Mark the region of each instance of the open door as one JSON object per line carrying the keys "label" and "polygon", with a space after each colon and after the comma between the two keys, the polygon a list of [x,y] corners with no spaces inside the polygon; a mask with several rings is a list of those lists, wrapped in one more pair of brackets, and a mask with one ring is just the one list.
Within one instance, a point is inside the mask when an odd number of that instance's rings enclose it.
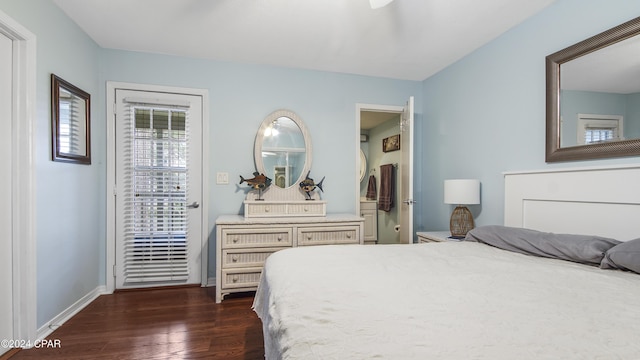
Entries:
{"label": "open door", "polygon": [[402,157],[399,172],[401,182],[399,199],[401,199],[400,204],[400,243],[407,244],[413,243],[413,205],[415,202],[413,199],[413,140],[414,118],[414,98],[410,97],[403,110],[400,122],[401,137],[400,135]]}
{"label": "open door", "polygon": [[[399,189],[395,197],[395,207],[398,216],[399,234],[394,240],[399,243],[408,244],[412,243],[414,235],[413,228],[413,139],[414,117],[414,98],[410,97],[404,106],[392,105],[364,104],[356,104],[356,128],[361,130],[374,128],[378,124],[391,119],[399,122],[400,142],[400,156],[396,173],[396,183]],[[360,201],[363,196],[360,173],[355,175],[356,197],[356,209],[360,214]],[[355,169],[360,170],[360,164],[360,131],[356,140]],[[385,116],[371,116],[372,113],[387,115]],[[380,237],[376,243],[382,243]]]}

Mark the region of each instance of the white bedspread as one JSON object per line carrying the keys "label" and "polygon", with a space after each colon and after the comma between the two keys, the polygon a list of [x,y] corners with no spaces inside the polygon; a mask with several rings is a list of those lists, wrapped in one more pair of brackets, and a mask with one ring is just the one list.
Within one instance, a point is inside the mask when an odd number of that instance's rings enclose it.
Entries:
{"label": "white bedspread", "polygon": [[640,359],[640,275],[613,270],[606,270],[564,261],[527,256],[496,249],[483,244],[446,242],[414,245],[337,246],[299,247],[275,253],[268,258],[253,307],[265,326],[265,347],[267,359],[537,359]]}

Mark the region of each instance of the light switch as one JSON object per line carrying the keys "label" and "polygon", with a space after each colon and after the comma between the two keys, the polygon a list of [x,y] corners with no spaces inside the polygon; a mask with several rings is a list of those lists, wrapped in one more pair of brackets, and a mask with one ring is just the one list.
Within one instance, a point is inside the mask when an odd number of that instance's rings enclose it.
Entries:
{"label": "light switch", "polygon": [[229,174],[226,172],[217,172],[216,175],[216,184],[222,185],[227,184],[229,184]]}

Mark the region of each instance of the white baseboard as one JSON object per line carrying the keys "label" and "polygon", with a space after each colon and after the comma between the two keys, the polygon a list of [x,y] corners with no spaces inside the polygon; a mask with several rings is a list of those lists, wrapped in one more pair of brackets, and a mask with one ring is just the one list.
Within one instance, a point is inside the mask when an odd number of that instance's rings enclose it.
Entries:
{"label": "white baseboard", "polygon": [[37,340],[43,340],[59,327],[101,295],[109,293],[106,290],[106,286],[102,285],[97,287],[70,306],[37,330]]}
{"label": "white baseboard", "polygon": [[206,287],[215,287],[216,285],[216,278],[214,277],[208,277],[207,280]]}

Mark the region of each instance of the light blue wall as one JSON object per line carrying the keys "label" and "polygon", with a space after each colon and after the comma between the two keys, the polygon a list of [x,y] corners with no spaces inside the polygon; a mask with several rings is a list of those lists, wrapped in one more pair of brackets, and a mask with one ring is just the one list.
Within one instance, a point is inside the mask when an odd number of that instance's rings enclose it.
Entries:
{"label": "light blue wall", "polygon": [[[411,95],[420,96],[421,82],[377,78],[322,72],[223,62],[113,50],[103,50],[101,56],[101,82],[109,81],[133,82],[208,89],[210,98],[209,171],[209,212],[210,238],[215,239],[215,219],[220,215],[241,213],[246,186],[233,181],[241,175],[250,177],[254,170],[253,147],[256,133],[265,117],[275,110],[283,108],[293,110],[302,118],[311,134],[313,149],[312,179],[320,179],[326,175],[321,196],[327,203],[327,213],[355,213],[355,180],[360,170],[355,168],[356,154],[355,142],[360,130],[355,127],[356,103],[403,105]],[[215,243],[211,240],[209,250],[209,276],[215,276]],[[215,172],[229,172],[231,185],[215,185]],[[416,107],[420,112],[420,103]]]}
{"label": "light blue wall", "polygon": [[[503,223],[503,171],[638,162],[638,158],[632,158],[547,165],[544,160],[544,56],[639,15],[640,2],[628,0],[561,0],[538,15],[424,82],[417,82],[183,58],[179,57],[100,49],[49,0],[0,0],[0,9],[37,35],[37,73],[36,126],[38,327],[44,324],[90,291],[105,283],[106,156],[105,107],[105,82],[110,80],[208,89],[210,97],[209,138],[210,155],[209,218],[211,235],[216,217],[223,213],[240,213],[245,187],[234,185],[215,185],[215,172],[229,172],[231,180],[241,174],[250,175],[254,168],[252,151],[255,134],[263,118],[276,109],[287,108],[299,113],[311,132],[314,149],[312,178],[326,177],[324,199],[328,201],[328,212],[354,212],[355,151],[355,103],[402,105],[410,95],[416,96],[415,197],[419,201],[415,209],[415,230],[446,228],[451,209],[442,204],[442,185],[445,178],[472,177],[482,180],[482,205],[472,208],[479,224]],[[50,116],[49,77],[52,72],[92,94],[92,166],[84,166],[50,162]],[[210,277],[214,274],[215,243],[210,243]]]}
{"label": "light blue wall", "polygon": [[607,93],[588,91],[575,91],[565,90],[561,92],[561,104],[560,113],[562,121],[561,128],[561,146],[577,146],[578,114],[619,115],[625,119],[623,131],[626,135],[626,125],[628,117],[626,112],[627,106],[628,96],[623,94]]}
{"label": "light blue wall", "polygon": [[[0,0],[0,9],[36,35],[37,53],[35,142],[36,204],[37,289],[37,326],[40,327],[105,281],[103,277],[105,232],[105,162],[104,112],[100,112],[96,105],[103,101],[99,96],[99,47],[83,32],[56,6],[49,0]],[[50,73],[57,75],[91,94],[92,140],[92,166],[51,162]]]}
{"label": "light blue wall", "polygon": [[[311,131],[314,150],[312,177],[326,176],[323,198],[328,201],[328,212],[355,213],[355,139],[359,129],[355,128],[355,103],[403,105],[410,95],[420,98],[421,83],[417,82],[222,62],[112,50],[101,49],[89,38],[50,0],[0,0],[0,9],[34,33],[37,38],[37,140],[36,163],[37,189],[37,235],[38,327],[42,326],[96,287],[105,284],[106,162],[105,81],[142,83],[208,89],[210,98],[210,133],[208,137],[210,151],[209,218],[211,239],[214,239],[214,223],[219,214],[240,213],[246,187],[237,185],[215,185],[215,172],[229,172],[231,180],[254,171],[253,146],[255,135],[264,117],[276,109],[285,108],[297,112]],[[92,166],[83,166],[50,162],[50,90],[49,77],[52,72],[92,94]],[[215,242],[210,242],[210,277],[215,275]],[[415,108],[420,112],[420,101]]]}
{"label": "light blue wall", "polygon": [[423,161],[417,168],[422,172],[422,194],[417,198],[423,214],[415,219],[417,230],[447,229],[451,208],[443,203],[443,180],[450,178],[476,178],[481,180],[481,204],[470,207],[476,218],[477,224],[502,224],[504,215],[504,171],[577,167],[639,162],[638,157],[604,160],[546,164],[544,159],[545,145],[545,57],[550,54],[640,15],[640,1],[620,0],[558,0],[557,2],[495,40],[423,82],[423,127],[417,137],[421,138]]}
{"label": "light blue wall", "polygon": [[640,93],[628,94],[620,94],[582,91],[570,91],[566,90],[561,92],[561,98],[562,106],[560,110],[562,119],[561,136],[561,144],[570,146],[577,144],[577,137],[576,137],[578,117],[578,113],[606,115],[623,115],[624,135],[625,139],[636,139],[640,138]]}
{"label": "light blue wall", "polygon": [[626,109],[627,117],[625,120],[625,137],[628,139],[635,139],[640,138],[640,93],[635,93],[627,96],[627,107]]}

